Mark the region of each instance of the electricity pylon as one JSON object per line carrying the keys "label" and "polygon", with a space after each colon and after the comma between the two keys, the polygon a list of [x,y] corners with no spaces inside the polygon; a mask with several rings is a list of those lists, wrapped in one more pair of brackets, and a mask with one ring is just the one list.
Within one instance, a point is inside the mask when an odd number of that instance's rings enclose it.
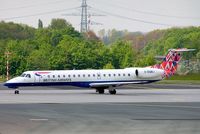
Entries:
{"label": "electricity pylon", "polygon": [[91,7],[87,5],[87,0],[82,0],[81,9],[81,13],[77,13],[63,14],[65,16],[81,16],[81,22],[80,31],[81,33],[85,33],[89,31],[87,30],[90,30],[90,25],[103,25],[100,23],[94,22],[90,20],[91,18],[89,17],[94,16],[104,16],[106,15],[102,15],[94,13],[89,13],[88,11],[90,7],[91,9]]}

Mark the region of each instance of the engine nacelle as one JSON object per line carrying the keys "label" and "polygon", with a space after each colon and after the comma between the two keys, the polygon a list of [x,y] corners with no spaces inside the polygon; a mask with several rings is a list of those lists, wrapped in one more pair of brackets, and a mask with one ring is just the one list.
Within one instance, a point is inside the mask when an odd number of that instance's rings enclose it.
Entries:
{"label": "engine nacelle", "polygon": [[136,77],[146,79],[153,78],[155,78],[160,77],[158,78],[162,77],[163,73],[164,75],[164,71],[160,69],[150,68],[139,68],[135,70],[135,73]]}

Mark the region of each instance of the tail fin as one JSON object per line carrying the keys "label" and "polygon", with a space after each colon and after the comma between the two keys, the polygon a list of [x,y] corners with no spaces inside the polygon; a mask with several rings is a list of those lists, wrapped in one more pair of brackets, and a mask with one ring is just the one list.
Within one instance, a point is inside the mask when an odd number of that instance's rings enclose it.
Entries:
{"label": "tail fin", "polygon": [[167,54],[163,60],[161,64],[157,64],[151,67],[154,68],[163,69],[165,72],[164,77],[165,77],[169,78],[170,76],[174,75],[177,70],[178,64],[180,62],[182,55],[181,57],[181,52],[186,52],[193,51],[196,49],[192,49],[183,48],[179,49],[170,49]]}

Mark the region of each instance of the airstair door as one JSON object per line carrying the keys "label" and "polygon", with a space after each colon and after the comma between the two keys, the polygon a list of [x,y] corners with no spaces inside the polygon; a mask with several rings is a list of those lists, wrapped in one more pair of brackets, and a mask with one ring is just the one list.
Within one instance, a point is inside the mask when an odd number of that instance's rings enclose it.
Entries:
{"label": "airstair door", "polygon": [[35,81],[36,83],[41,82],[41,80],[42,76],[38,74],[35,74]]}
{"label": "airstair door", "polygon": [[99,71],[97,74],[97,79],[100,80],[101,80],[101,73]]}

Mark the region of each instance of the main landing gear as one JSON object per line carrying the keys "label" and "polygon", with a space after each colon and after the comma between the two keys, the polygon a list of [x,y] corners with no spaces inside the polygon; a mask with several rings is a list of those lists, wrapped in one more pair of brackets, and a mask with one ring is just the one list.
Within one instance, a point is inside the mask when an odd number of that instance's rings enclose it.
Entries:
{"label": "main landing gear", "polygon": [[116,90],[114,89],[108,91],[110,92],[108,93],[112,94],[116,94]]}
{"label": "main landing gear", "polygon": [[19,90],[17,89],[15,89],[14,94],[19,94]]}
{"label": "main landing gear", "polygon": [[[96,92],[100,94],[104,94],[105,92],[105,88],[98,88],[97,87]],[[116,90],[115,89],[111,89],[110,88],[109,93],[113,95],[116,94]]]}
{"label": "main landing gear", "polygon": [[96,91],[97,92],[100,94],[104,94],[105,92],[104,88],[97,88]]}

